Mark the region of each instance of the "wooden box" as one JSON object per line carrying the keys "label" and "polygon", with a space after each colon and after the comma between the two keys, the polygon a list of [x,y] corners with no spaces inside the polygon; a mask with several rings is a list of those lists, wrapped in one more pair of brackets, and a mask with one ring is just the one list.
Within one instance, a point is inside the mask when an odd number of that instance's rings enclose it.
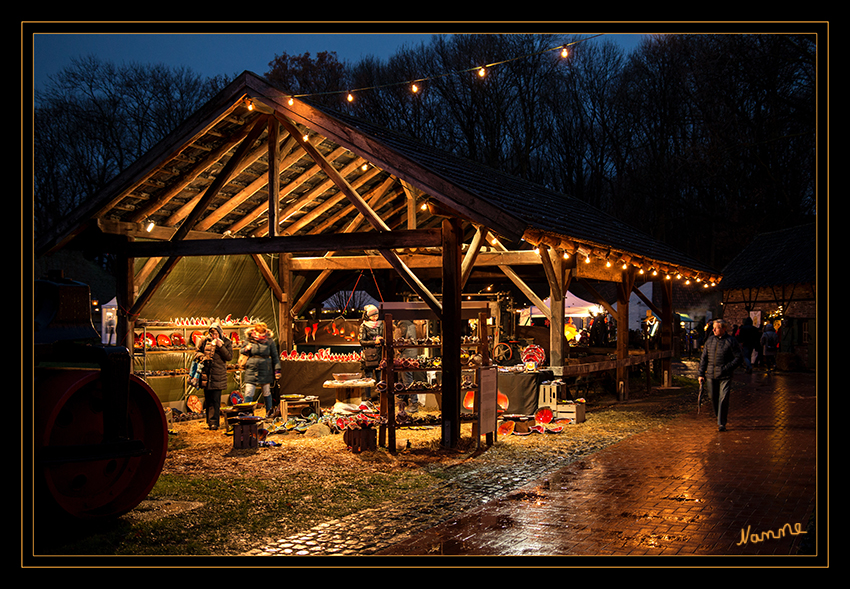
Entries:
{"label": "wooden box", "polygon": [[559,383],[557,384],[544,384],[539,386],[538,403],[538,408],[547,406],[554,411],[558,403],[571,399],[566,383]]}
{"label": "wooden box", "polygon": [[343,440],[346,444],[349,450],[355,453],[359,453],[363,451],[371,451],[377,449],[377,431],[373,428],[365,428],[363,429],[346,429],[343,434]]}
{"label": "wooden box", "polygon": [[571,418],[573,423],[581,423],[585,421],[585,405],[582,403],[562,403],[557,405],[556,417],[564,418],[562,417]]}
{"label": "wooden box", "polygon": [[258,447],[258,422],[254,421],[237,420],[233,427],[233,449],[249,449]]}

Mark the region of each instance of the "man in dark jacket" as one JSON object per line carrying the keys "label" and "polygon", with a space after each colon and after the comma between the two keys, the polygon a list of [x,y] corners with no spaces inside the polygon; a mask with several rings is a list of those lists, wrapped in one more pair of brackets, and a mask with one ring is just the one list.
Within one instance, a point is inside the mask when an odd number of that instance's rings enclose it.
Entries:
{"label": "man in dark jacket", "polygon": [[719,431],[725,431],[727,419],[732,376],[735,368],[743,363],[743,358],[740,346],[735,338],[727,332],[727,323],[721,319],[713,322],[712,334],[707,336],[700,361],[698,374],[700,384],[706,382],[718,425]]}

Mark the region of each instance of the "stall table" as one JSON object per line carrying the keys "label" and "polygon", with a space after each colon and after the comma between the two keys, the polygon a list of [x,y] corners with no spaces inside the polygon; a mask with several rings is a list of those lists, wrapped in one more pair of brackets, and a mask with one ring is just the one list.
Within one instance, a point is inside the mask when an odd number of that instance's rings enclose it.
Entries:
{"label": "stall table", "polygon": [[554,375],[552,371],[543,370],[532,372],[498,372],[498,390],[508,398],[509,404],[505,413],[529,415],[534,413],[538,408],[539,388],[541,383],[554,380]]}
{"label": "stall table", "polygon": [[296,394],[307,396],[317,396],[322,406],[332,405],[336,400],[334,392],[324,387],[324,381],[333,380],[333,373],[353,373],[362,371],[360,362],[338,362],[314,360],[282,360],[280,384],[281,388],[281,395]]}
{"label": "stall table", "polygon": [[374,379],[369,378],[365,379],[341,380],[332,379],[324,382],[322,386],[326,389],[330,389],[335,391],[335,401],[339,403],[358,405],[362,402],[362,390],[374,387],[376,383]]}

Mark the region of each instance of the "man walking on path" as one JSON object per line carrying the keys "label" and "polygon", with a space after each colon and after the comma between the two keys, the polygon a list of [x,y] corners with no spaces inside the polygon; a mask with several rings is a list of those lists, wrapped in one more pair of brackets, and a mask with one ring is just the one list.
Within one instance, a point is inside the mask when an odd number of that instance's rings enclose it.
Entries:
{"label": "man walking on path", "polygon": [[725,431],[727,420],[732,377],[735,368],[742,364],[743,358],[740,346],[735,338],[727,332],[727,325],[724,319],[714,320],[712,333],[706,339],[699,365],[698,377],[700,384],[706,383],[717,421],[719,431]]}

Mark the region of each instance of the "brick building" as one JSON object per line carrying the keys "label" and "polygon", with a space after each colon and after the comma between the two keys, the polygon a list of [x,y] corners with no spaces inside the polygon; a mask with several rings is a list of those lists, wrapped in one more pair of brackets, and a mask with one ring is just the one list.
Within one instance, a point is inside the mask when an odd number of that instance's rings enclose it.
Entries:
{"label": "brick building", "polygon": [[814,223],[758,235],[723,271],[723,278],[719,286],[723,296],[723,317],[731,324],[740,325],[747,316],[753,317],[754,325],[760,328],[768,321],[781,321],[779,367],[815,369],[816,356],[817,303],[816,298],[817,276],[816,228]]}

